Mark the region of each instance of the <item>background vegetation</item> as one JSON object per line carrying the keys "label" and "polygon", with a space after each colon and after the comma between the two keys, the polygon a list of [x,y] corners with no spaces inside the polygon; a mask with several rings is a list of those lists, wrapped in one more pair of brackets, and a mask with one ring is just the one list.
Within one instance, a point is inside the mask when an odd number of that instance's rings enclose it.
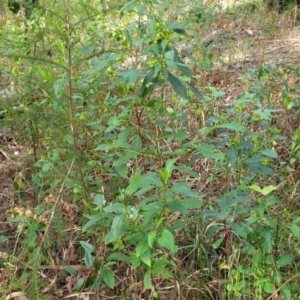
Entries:
{"label": "background vegetation", "polygon": [[299,266],[300,236],[299,195],[300,122],[299,109],[299,36],[297,7],[291,6],[281,14],[261,2],[239,3],[226,8],[214,1],[204,4],[200,1],[142,1],[44,0],[29,9],[24,1],[17,15],[8,10],[2,11],[0,37],[1,83],[0,174],[1,178],[0,207],[0,295],[2,299],[298,299],[300,295]]}

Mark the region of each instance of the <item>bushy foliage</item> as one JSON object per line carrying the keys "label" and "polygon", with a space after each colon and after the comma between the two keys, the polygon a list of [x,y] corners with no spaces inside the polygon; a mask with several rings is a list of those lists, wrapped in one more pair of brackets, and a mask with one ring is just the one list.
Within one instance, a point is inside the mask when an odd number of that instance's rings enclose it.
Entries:
{"label": "bushy foliage", "polygon": [[[287,78],[291,72],[299,73],[299,69],[287,70],[278,64],[249,69],[249,77],[244,79],[247,90],[239,94],[229,103],[225,101],[225,93],[205,83],[203,74],[211,72],[215,64],[220,64],[209,45],[202,45],[190,37],[191,28],[204,28],[216,21],[219,11],[216,7],[208,8],[197,1],[178,4],[153,1],[133,1],[124,3],[58,0],[53,7],[46,1],[31,12],[31,18],[22,20],[26,26],[10,24],[1,32],[1,56],[11,60],[1,77],[14,81],[17,88],[13,96],[2,99],[5,118],[3,128],[16,128],[16,137],[28,150],[31,188],[36,191],[33,198],[28,200],[27,181],[17,180],[16,192],[20,194],[20,201],[31,200],[28,210],[13,209],[9,221],[20,224],[17,235],[24,236],[24,250],[18,259],[26,261],[32,266],[33,273],[50,260],[45,253],[56,247],[51,239],[57,235],[59,244],[69,239],[62,232],[69,224],[75,231],[80,225],[80,235],[76,237],[78,254],[89,271],[86,277],[71,266],[65,266],[64,270],[76,278],[76,292],[88,289],[98,292],[104,284],[120,295],[125,291],[118,288],[119,270],[130,269],[131,279],[139,294],[158,299],[163,294],[160,282],[172,282],[179,287],[172,294],[171,298],[185,298],[189,291],[188,286],[196,287],[195,297],[210,299],[215,291],[210,285],[216,278],[221,281],[217,292],[225,299],[270,299],[279,291],[285,300],[299,294],[296,259],[298,248],[292,249],[291,239],[298,240],[292,244],[297,246],[300,232],[299,218],[287,204],[281,188],[288,186],[290,192],[299,198],[299,191],[285,184],[288,177],[293,177],[299,165],[300,149],[299,129],[292,129],[291,137],[293,141],[289,143],[274,121],[283,110],[289,112],[299,108],[299,92],[288,86]],[[282,106],[272,100],[272,90],[267,89],[268,85],[283,81],[281,94]],[[286,147],[291,155],[288,159],[279,155],[279,147]],[[13,257],[18,257],[16,251],[1,249]],[[33,285],[32,296],[39,293],[38,286]],[[188,277],[189,269],[198,275]],[[0,243],[7,242],[7,237],[3,236]],[[11,268],[16,267],[12,259]]]}

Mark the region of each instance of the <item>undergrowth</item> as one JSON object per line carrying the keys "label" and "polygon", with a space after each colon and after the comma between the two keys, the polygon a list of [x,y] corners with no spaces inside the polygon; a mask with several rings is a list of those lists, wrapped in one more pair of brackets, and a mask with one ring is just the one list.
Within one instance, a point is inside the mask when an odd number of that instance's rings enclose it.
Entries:
{"label": "undergrowth", "polygon": [[[276,12],[265,12],[263,5],[224,10],[219,6],[193,1],[181,3],[149,1],[133,1],[127,3],[66,0],[40,3],[26,16],[15,17],[18,22],[8,22],[2,27],[0,51],[4,68],[1,75],[3,87],[12,83],[11,95],[1,92],[1,132],[21,146],[19,150],[3,156],[7,161],[20,160],[22,164],[4,178],[12,181],[15,196],[3,216],[0,240],[1,288],[0,297],[20,295],[29,299],[57,299],[86,296],[95,299],[117,298],[122,299],[294,299],[300,296],[298,270],[300,219],[298,215],[300,139],[299,120],[299,70],[292,52],[287,63],[277,50],[268,48],[268,41],[273,38]],[[265,34],[264,40],[257,35],[258,30]],[[247,23],[245,13],[254,17]]]}

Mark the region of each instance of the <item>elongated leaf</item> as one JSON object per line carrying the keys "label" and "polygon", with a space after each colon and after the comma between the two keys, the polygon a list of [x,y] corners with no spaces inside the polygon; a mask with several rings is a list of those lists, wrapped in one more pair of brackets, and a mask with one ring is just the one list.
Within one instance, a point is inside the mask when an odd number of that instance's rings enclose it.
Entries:
{"label": "elongated leaf", "polygon": [[78,272],[78,271],[68,266],[65,266],[63,267],[65,271],[69,273],[69,274],[73,276],[77,276]]}
{"label": "elongated leaf", "polygon": [[101,274],[102,276],[103,281],[106,285],[112,289],[115,287],[115,282],[114,273],[109,269],[105,268],[102,272]]}
{"label": "elongated leaf", "polygon": [[300,227],[298,225],[294,224],[290,226],[290,228],[294,236],[296,237],[300,235]]}
{"label": "elongated leaf", "polygon": [[179,158],[175,158],[173,159],[168,159],[166,163],[166,171],[168,172],[169,176],[170,176],[174,168],[174,165],[178,159]]}
{"label": "elongated leaf", "polygon": [[146,185],[152,185],[158,187],[163,187],[163,183],[162,182],[156,173],[153,172],[149,172],[141,176],[141,181]]}
{"label": "elongated leaf", "polygon": [[142,149],[142,141],[139,135],[138,135],[136,136],[135,136],[131,143],[130,148],[133,152],[140,153]]}
{"label": "elongated leaf", "polygon": [[263,286],[263,290],[267,293],[271,294],[275,292],[276,288],[275,287],[272,283],[268,282],[265,282]]}
{"label": "elongated leaf", "polygon": [[236,161],[237,161],[238,155],[238,149],[237,151],[236,147],[232,146],[227,150],[226,155],[226,157],[231,166],[234,166]]}
{"label": "elongated leaf", "polygon": [[185,30],[185,28],[182,24],[174,23],[168,23],[168,26],[167,27],[174,30],[177,34],[183,35],[187,36],[187,34]]}
{"label": "elongated leaf", "polygon": [[222,160],[224,157],[224,155],[222,153],[214,151],[215,147],[213,145],[207,144],[203,144],[197,147],[198,151],[203,155],[208,158],[210,158],[218,160]]}
{"label": "elongated leaf", "polygon": [[179,212],[183,215],[185,215],[187,211],[187,210],[184,204],[183,205],[183,201],[177,200],[171,200],[173,201],[169,201],[167,204],[168,207],[171,212]]}
{"label": "elongated leaf", "polygon": [[216,127],[219,128],[224,128],[236,131],[243,132],[247,131],[247,127],[246,127],[242,125],[237,122],[233,121],[233,122],[221,124]]}
{"label": "elongated leaf", "polygon": [[149,249],[148,238],[143,238],[138,244],[136,248],[136,256],[139,257],[146,251]]}
{"label": "elongated leaf", "polygon": [[242,224],[238,223],[228,222],[229,227],[237,234],[243,238],[246,239],[248,234],[249,234],[249,229],[248,231],[247,227]]}
{"label": "elongated leaf", "polygon": [[131,85],[135,83],[137,81],[141,74],[141,71],[137,69],[132,69],[134,68],[127,70],[123,72],[118,72],[117,75],[124,79],[127,85]]}
{"label": "elongated leaf", "polygon": [[272,236],[270,230],[266,228],[262,228],[260,233],[261,235],[264,239],[264,249],[266,252],[270,252],[272,249],[273,241]]}
{"label": "elongated leaf", "polygon": [[129,257],[126,255],[122,253],[118,252],[114,252],[112,253],[107,257],[109,260],[113,260],[125,262],[129,262],[130,261],[130,257]]}
{"label": "elongated leaf", "polygon": [[122,155],[115,161],[114,161],[113,165],[114,167],[121,166],[128,163],[128,161],[136,157],[137,155],[137,153],[133,152],[128,152],[124,155]]}
{"label": "elongated leaf", "polygon": [[101,209],[104,202],[104,195],[100,194],[97,194],[95,197],[95,202],[98,208]]}
{"label": "elongated leaf", "polygon": [[278,259],[277,263],[277,267],[279,268],[287,265],[293,262],[294,260],[294,255],[292,254],[287,254],[282,256]]}
{"label": "elongated leaf", "polygon": [[200,99],[203,100],[203,95],[201,93],[196,87],[189,83],[186,83],[186,84],[188,87],[194,94],[196,96]]}
{"label": "elongated leaf", "polygon": [[114,168],[115,170],[118,174],[120,176],[123,178],[126,178],[127,180],[128,176],[128,169],[127,164],[122,164],[124,165],[118,165]]}
{"label": "elongated leaf", "polygon": [[94,245],[93,245],[89,243],[84,241],[80,241],[80,245],[84,248],[85,251],[91,253],[95,252],[95,248]]}
{"label": "elongated leaf", "polygon": [[149,232],[147,237],[148,239],[148,245],[152,248],[154,243],[155,237],[156,239],[157,231],[158,230],[153,230]]}
{"label": "elongated leaf", "polygon": [[141,255],[141,259],[147,266],[151,267],[152,264],[151,259],[151,255],[150,248],[149,248]]}
{"label": "elongated leaf", "polygon": [[283,296],[284,300],[291,300],[292,298],[291,299],[291,294],[290,287],[286,286],[283,286],[280,290],[280,294]]}
{"label": "elongated leaf", "polygon": [[120,215],[115,217],[112,224],[111,229],[105,237],[104,239],[106,244],[109,244],[115,241],[124,235],[126,231],[128,226],[127,223],[124,222],[124,216],[122,215]]}
{"label": "elongated leaf", "polygon": [[254,171],[260,174],[271,175],[273,174],[273,170],[270,168],[266,166],[261,164],[260,162],[261,158],[256,156],[250,158],[244,159],[244,163],[250,168]]}
{"label": "elongated leaf", "polygon": [[179,194],[185,196],[192,197],[194,195],[192,191],[185,185],[188,183],[182,182],[178,182],[173,185],[170,190],[174,193]]}
{"label": "elongated leaf", "polygon": [[263,150],[259,151],[260,153],[268,157],[272,158],[276,158],[278,157],[277,152],[271,149],[265,149],[267,150]]}
{"label": "elongated leaf", "polygon": [[7,236],[1,235],[0,238],[0,244],[1,244],[7,241],[8,239],[9,241],[9,237]]}
{"label": "elongated leaf", "polygon": [[190,197],[192,198],[185,199],[183,202],[183,203],[187,209],[196,209],[201,208],[203,204],[203,200],[201,198],[195,197]]}
{"label": "elongated leaf", "polygon": [[85,265],[88,267],[92,267],[94,263],[94,259],[91,253],[92,252],[89,252],[85,251]]}
{"label": "elongated leaf", "polygon": [[264,187],[261,191],[261,193],[265,196],[269,194],[273,191],[277,189],[277,187],[271,185]]}
{"label": "elongated leaf", "polygon": [[177,247],[176,247],[174,242],[174,238],[173,234],[168,230],[169,229],[163,228],[161,233],[161,237],[158,239],[158,243],[162,246],[164,247],[173,253],[174,253],[177,251]]}
{"label": "elongated leaf", "polygon": [[83,234],[85,232],[91,227],[99,221],[102,217],[102,215],[98,214],[94,215],[92,215],[87,223],[83,226],[82,230]]}
{"label": "elongated leaf", "polygon": [[151,269],[147,270],[147,271],[144,276],[144,284],[146,289],[150,290],[152,287],[151,271]]}
{"label": "elongated leaf", "polygon": [[178,63],[177,66],[182,73],[186,76],[192,78],[193,76],[191,72],[187,66],[180,58],[178,54],[178,51],[176,50],[174,50],[174,61]]}
{"label": "elongated leaf", "polygon": [[85,279],[81,277],[81,278],[78,279],[75,289],[76,292],[80,292],[83,288],[84,287]]}
{"label": "elongated leaf", "polygon": [[182,82],[176,77],[168,71],[168,77],[170,82],[172,86],[174,91],[180,96],[185,99],[190,99],[187,94],[186,91],[186,90]]}

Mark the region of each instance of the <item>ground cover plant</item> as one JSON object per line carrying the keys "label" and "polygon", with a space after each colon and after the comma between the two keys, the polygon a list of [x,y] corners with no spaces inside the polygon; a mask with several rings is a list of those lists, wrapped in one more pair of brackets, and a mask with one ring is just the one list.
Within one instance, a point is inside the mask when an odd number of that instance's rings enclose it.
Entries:
{"label": "ground cover plant", "polygon": [[1,178],[0,267],[0,297],[4,299],[290,299],[299,298],[299,251],[300,219],[298,215],[300,139],[299,92],[299,36],[297,7],[279,13],[260,2],[223,8],[218,2],[204,3],[197,1],[137,1],[125,2],[46,0],[37,2],[27,15],[21,8],[17,13],[8,10],[1,16],[1,123],[0,174]]}

